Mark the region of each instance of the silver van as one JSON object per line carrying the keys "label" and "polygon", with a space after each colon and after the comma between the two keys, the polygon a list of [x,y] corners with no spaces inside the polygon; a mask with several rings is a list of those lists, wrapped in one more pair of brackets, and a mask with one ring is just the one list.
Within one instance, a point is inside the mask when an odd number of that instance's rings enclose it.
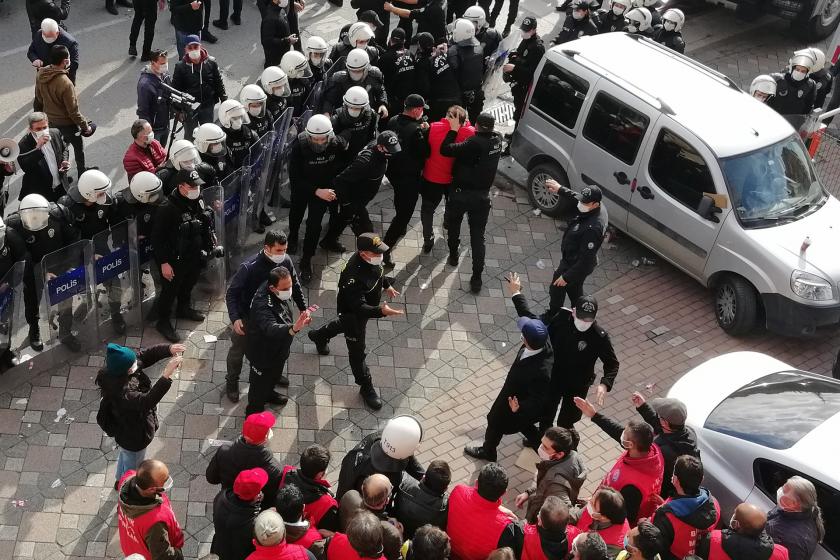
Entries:
{"label": "silver van", "polygon": [[548,215],[562,215],[561,199],[546,189],[544,181],[551,177],[577,191],[585,185],[599,185],[609,208],[610,223],[713,290],[715,311],[719,325],[733,335],[745,334],[761,323],[776,332],[792,335],[811,335],[818,326],[837,324],[840,319],[840,203],[823,189],[800,138],[784,118],[739,89],[730,78],[645,38],[620,32],[581,38],[549,50],[537,69],[526,107],[512,140],[511,154],[529,173],[527,188],[532,204]]}

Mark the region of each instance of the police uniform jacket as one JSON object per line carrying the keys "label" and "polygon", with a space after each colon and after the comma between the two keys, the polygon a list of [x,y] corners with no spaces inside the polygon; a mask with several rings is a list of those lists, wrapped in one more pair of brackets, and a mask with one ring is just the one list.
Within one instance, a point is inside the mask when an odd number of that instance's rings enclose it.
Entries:
{"label": "police uniform jacket", "polygon": [[459,143],[456,143],[457,132],[450,130],[442,142],[440,149],[441,155],[455,158],[453,166],[453,186],[461,189],[475,191],[489,191],[494,181],[502,149],[502,142],[501,135],[495,132],[484,132],[476,131],[476,134]]}
{"label": "police uniform jacket", "polygon": [[495,54],[502,40],[502,36],[496,29],[488,27],[484,27],[476,34],[476,38],[479,42],[482,48],[483,54],[485,61],[485,72],[487,69],[487,63],[491,57]]}
{"label": "police uniform jacket", "polygon": [[378,122],[378,114],[371,108],[364,108],[358,117],[353,117],[348,113],[346,108],[342,104],[331,118],[334,134],[342,138],[347,145],[345,159],[347,163],[370,142],[376,138]]}
{"label": "police uniform jacket", "polygon": [[300,311],[304,310],[307,304],[291,258],[287,253],[280,262],[276,263],[267,257],[261,250],[257,255],[242,263],[229,282],[225,298],[229,316],[232,323],[238,320],[247,320],[252,299],[260,286],[265,283],[272,269],[279,267],[286,268],[290,273],[292,281],[292,298]]}
{"label": "police uniform jacket", "polygon": [[21,236],[17,231],[7,226],[4,243],[0,249],[0,280],[2,280],[16,262],[26,260],[26,247]]}
{"label": "police uniform jacket", "polygon": [[597,16],[599,33],[604,33],[622,31],[626,28],[626,21],[624,14],[620,15],[616,15],[611,9],[598,10]]}
{"label": "police uniform jacket", "polygon": [[462,94],[469,92],[475,92],[481,89],[484,75],[484,53],[479,41],[474,38],[456,43],[447,50],[447,57],[448,63],[455,73]]}
{"label": "police uniform jacket", "polygon": [[152,242],[155,261],[160,264],[167,263],[171,265],[197,266],[203,258],[202,252],[211,247],[211,227],[212,219],[201,198],[194,200],[187,199],[176,189],[168,196],[167,203],[158,208],[152,230]]}
{"label": "police uniform jacket", "polygon": [[308,78],[295,78],[289,79],[290,95],[288,98],[288,105],[294,109],[294,116],[298,116],[302,113],[304,104],[308,97],[312,87],[313,82]]}
{"label": "police uniform jacket", "polygon": [[379,431],[366,436],[342,458],[336,493],[336,499],[340,500],[347,491],[354,490],[360,491],[362,482],[369,476],[377,473],[382,474],[389,478],[393,488],[397,488],[400,484],[404,473],[420,481],[426,472],[414,455],[402,460],[393,459],[387,456],[382,449],[381,444],[382,431]]}
{"label": "police uniform jacket", "polygon": [[777,93],[767,103],[781,115],[804,115],[809,113],[814,106],[817,90],[815,81],[808,77],[798,82],[792,79],[790,72],[771,74],[777,85]]}
{"label": "police uniform jacket", "polygon": [[250,363],[258,369],[270,369],[275,367],[288,357],[294,336],[289,332],[295,321],[289,301],[282,301],[270,291],[266,280],[257,290],[252,299],[247,321],[246,346],[246,355]]}
{"label": "police uniform jacket", "polygon": [[[328,57],[337,65],[335,71],[343,70],[346,69],[345,63],[346,61],[346,57],[353,48],[348,44],[349,39],[341,39],[331,50]],[[365,49],[368,54],[371,64],[378,67],[378,62],[380,53],[378,49],[369,43]],[[349,31],[349,24],[347,28]]]}
{"label": "police uniform jacket", "polygon": [[333,64],[333,60],[329,57],[325,57],[321,65],[317,66],[313,65],[310,60],[310,68],[313,74],[312,78],[312,82],[315,83],[325,80],[327,71],[331,68]]}
{"label": "police uniform jacket", "polygon": [[401,151],[391,156],[386,174],[392,184],[409,181],[416,181],[420,176],[426,160],[431,152],[426,132],[421,129],[421,121],[400,113],[388,121],[387,129],[396,133],[401,147]]}
{"label": "police uniform jacket", "polygon": [[337,300],[337,310],[339,314],[352,315],[359,319],[364,320],[383,317],[380,302],[383,289],[387,289],[393,285],[393,279],[384,275],[384,269],[382,265],[374,266],[363,260],[357,251],[350,257],[339,278]]}
{"label": "police uniform jacket", "polygon": [[659,28],[654,37],[655,41],[679,53],[684,53],[686,44],[680,31],[668,31],[663,28]]}
{"label": "police uniform jacket", "polygon": [[154,203],[142,203],[136,200],[132,197],[129,189],[124,189],[116,194],[115,198],[116,216],[117,223],[129,219],[134,219],[136,225],[138,240],[151,238],[152,230],[152,226],[157,209],[167,201],[164,197]]}
{"label": "police uniform jacket", "polygon": [[239,169],[243,164],[250,151],[251,146],[259,139],[256,133],[246,124],[242,124],[241,128],[238,130],[222,127],[222,129],[226,135],[226,145],[233,165],[233,169]]}
{"label": "police uniform jacket", "polygon": [[[226,150],[223,154],[200,153],[201,161],[207,166],[201,166],[197,170],[202,179],[206,183],[205,187],[213,185],[219,185],[221,180],[231,174],[235,169],[230,153]],[[204,167],[205,173],[201,172]]]}
{"label": "police uniform jacket", "polygon": [[558,45],[570,41],[577,39],[584,36],[589,36],[598,34],[599,30],[594,21],[588,15],[578,21],[572,17],[567,17],[558,35],[553,42]]}
{"label": "police uniform jacket", "polygon": [[808,76],[815,82],[816,92],[814,108],[822,108],[826,99],[832,88],[833,82],[833,78],[830,69],[823,68],[823,69],[813,73]]}
{"label": "police uniform jacket", "polygon": [[606,221],[602,213],[602,207],[586,212],[580,212],[569,222],[561,243],[562,258],[561,267],[563,271],[562,276],[567,283],[581,284],[584,280],[594,269],[597,264],[597,253],[601,245],[606,228]]}
{"label": "police uniform jacket", "polygon": [[417,66],[418,78],[418,92],[429,101],[446,101],[460,102],[461,92],[457,77],[449,62],[446,54],[439,54],[419,59]]}
{"label": "police uniform jacket", "polygon": [[344,162],[345,144],[337,137],[331,138],[323,152],[315,152],[310,146],[307,133],[302,131],[294,141],[290,151],[289,164],[289,172],[291,189],[305,197],[313,196],[317,188],[331,188],[334,178],[340,171]]}
{"label": "police uniform jacket", "polygon": [[[15,213],[9,216],[6,221],[6,226],[18,232],[23,240],[32,265],[40,263],[44,256],[64,248],[80,240],[79,232],[74,225],[73,217],[64,206],[50,202],[48,223],[46,227],[38,231],[29,231],[23,228],[19,214]],[[54,268],[51,272],[57,272]]]}
{"label": "police uniform jacket", "polygon": [[368,92],[370,105],[375,110],[384,105],[388,106],[388,99],[384,83],[383,75],[379,68],[371,66],[361,81],[353,81],[346,70],[335,72],[328,81],[322,101],[322,108],[320,112],[331,113],[341,106],[343,96],[350,87],[355,86],[363,87]]}
{"label": "police uniform jacket", "polygon": [[511,73],[511,78],[514,85],[511,87],[516,87],[520,89],[527,89],[531,82],[538,66],[545,53],[545,47],[541,38],[536,35],[528,39],[523,39],[516,49],[516,58],[513,62],[515,66]]}
{"label": "police uniform jacket", "polygon": [[263,116],[256,117],[249,114],[250,122],[250,127],[256,134],[258,139],[267,133],[272,130],[273,120],[266,106]]}
{"label": "police uniform jacket", "polygon": [[388,161],[384,155],[376,149],[376,143],[372,142],[359,152],[350,164],[335,177],[334,184],[339,204],[343,205],[350,204],[361,204],[366,205],[377,194],[388,165]]}
{"label": "police uniform jacket", "polygon": [[384,84],[389,96],[389,100],[395,113],[402,110],[404,101],[407,96],[416,92],[416,77],[415,60],[410,51],[402,46],[390,46],[379,59],[378,66],[383,74]]}

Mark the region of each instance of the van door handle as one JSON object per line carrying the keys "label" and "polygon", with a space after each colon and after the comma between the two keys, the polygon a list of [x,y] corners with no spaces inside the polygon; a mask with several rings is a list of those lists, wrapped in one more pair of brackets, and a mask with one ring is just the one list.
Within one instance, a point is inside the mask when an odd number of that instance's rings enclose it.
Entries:
{"label": "van door handle", "polygon": [[613,174],[616,180],[619,184],[626,185],[630,184],[630,181],[625,172],[621,171],[617,171],[613,173]]}
{"label": "van door handle", "polygon": [[638,187],[637,191],[643,199],[653,199],[654,195],[650,188],[646,186],[640,186],[642,187]]}

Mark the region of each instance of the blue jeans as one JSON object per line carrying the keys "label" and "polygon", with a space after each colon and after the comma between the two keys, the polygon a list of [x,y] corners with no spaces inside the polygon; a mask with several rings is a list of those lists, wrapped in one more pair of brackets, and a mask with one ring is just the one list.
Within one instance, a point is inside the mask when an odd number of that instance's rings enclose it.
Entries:
{"label": "blue jeans", "polygon": [[145,458],[146,449],[135,452],[120,448],[117,462],[116,473],[116,480],[119,481],[128,470],[135,470],[138,466]]}
{"label": "blue jeans", "polygon": [[186,37],[190,35],[197,35],[201,38],[201,32],[196,33],[190,32],[183,32],[176,29],[175,31],[176,39],[176,44],[179,60],[183,59],[185,53],[186,41]]}

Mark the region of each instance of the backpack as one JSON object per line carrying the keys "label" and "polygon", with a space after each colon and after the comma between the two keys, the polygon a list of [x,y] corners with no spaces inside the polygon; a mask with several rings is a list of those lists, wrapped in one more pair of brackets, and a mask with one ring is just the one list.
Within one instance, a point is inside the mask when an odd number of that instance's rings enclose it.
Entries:
{"label": "backpack", "polygon": [[121,426],[112,406],[110,401],[101,398],[98,412],[96,418],[97,423],[108,437],[116,438],[120,431]]}

